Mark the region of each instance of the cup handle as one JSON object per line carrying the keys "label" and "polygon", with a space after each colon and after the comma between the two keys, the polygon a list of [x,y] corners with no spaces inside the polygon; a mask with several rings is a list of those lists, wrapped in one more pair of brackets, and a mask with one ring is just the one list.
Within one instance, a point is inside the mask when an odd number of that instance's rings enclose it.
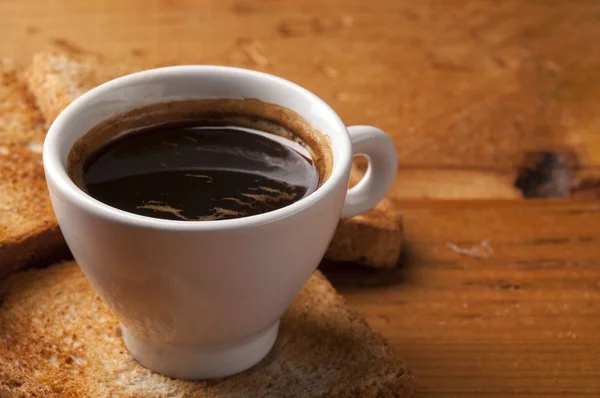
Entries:
{"label": "cup handle", "polygon": [[375,127],[358,125],[347,127],[351,139],[353,156],[364,155],[368,161],[368,167],[364,176],[355,186],[348,190],[342,213],[342,218],[349,218],[366,212],[371,209],[386,195],[394,180],[397,170],[397,155],[394,143],[386,133]]}

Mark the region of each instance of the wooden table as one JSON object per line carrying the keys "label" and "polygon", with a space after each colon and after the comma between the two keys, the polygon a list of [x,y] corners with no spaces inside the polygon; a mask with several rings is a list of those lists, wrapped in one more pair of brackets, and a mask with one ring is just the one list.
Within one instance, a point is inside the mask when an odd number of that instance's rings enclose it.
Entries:
{"label": "wooden table", "polygon": [[[306,86],[331,104],[348,123],[376,124],[394,137],[400,156],[398,180],[391,193],[405,214],[406,244],[401,268],[388,271],[365,270],[346,265],[330,268],[326,272],[354,308],[364,314],[372,327],[384,334],[419,376],[419,397],[600,396],[600,203],[596,200],[600,183],[600,68],[600,1],[437,0],[425,1],[393,0],[218,0],[24,1],[1,1],[0,52],[25,65],[34,52],[53,46],[83,48],[108,57],[146,57],[174,63],[190,62],[238,65],[281,75]],[[523,200],[523,196],[563,198]]]}
{"label": "wooden table", "polygon": [[600,397],[600,202],[579,200],[487,201],[399,201],[405,213],[406,240],[403,268],[385,273],[353,269],[352,273],[338,268],[328,274],[351,305],[366,316],[369,323],[391,341],[399,355],[409,363],[420,379],[419,396],[480,397],[504,397],[514,395],[536,397],[558,396],[563,397]]}

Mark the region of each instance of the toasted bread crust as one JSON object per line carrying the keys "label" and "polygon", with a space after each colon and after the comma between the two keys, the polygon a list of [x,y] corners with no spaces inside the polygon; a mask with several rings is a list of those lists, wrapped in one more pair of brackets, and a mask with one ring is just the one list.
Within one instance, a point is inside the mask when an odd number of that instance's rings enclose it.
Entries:
{"label": "toasted bread crust", "polygon": [[414,389],[413,376],[403,363],[397,359],[383,338],[369,329],[364,319],[347,309],[343,299],[319,272],[315,273],[282,320],[280,335],[274,349],[260,364],[248,371],[229,378],[206,382],[192,382],[170,379],[151,372],[137,364],[127,352],[123,344],[117,319],[103,304],[93,291],[75,263],[69,262],[43,269],[23,272],[11,276],[0,285],[0,296],[3,302],[0,312],[0,396],[17,397],[109,397],[188,397],[192,396],[227,397],[263,396],[292,397],[409,397]]}
{"label": "toasted bread crust", "polygon": [[[393,268],[399,263],[403,240],[403,220],[402,215],[394,202],[388,198],[384,198],[377,204],[375,208],[364,214],[347,219],[341,220],[336,229],[334,236],[325,256],[328,260],[336,262],[350,262],[380,268]],[[351,184],[357,183],[363,176],[353,167],[350,180]]]}
{"label": "toasted bread crust", "polygon": [[68,251],[59,229],[48,195],[43,170],[41,152],[45,133],[42,116],[35,107],[33,97],[27,90],[27,86],[21,73],[4,60],[0,65],[0,278],[24,266],[45,264],[67,255]]}
{"label": "toasted bread crust", "polygon": [[10,145],[21,144],[26,145],[31,142],[42,143],[45,135],[44,126],[44,121],[41,115],[35,107],[35,99],[28,90],[23,74],[14,66],[10,60],[4,59],[0,59],[0,115],[1,119],[0,126],[0,145]]}
{"label": "toasted bread crust", "polygon": [[34,56],[31,64],[25,73],[26,80],[48,127],[63,109],[74,100],[85,92],[98,85],[114,78],[142,69],[145,65],[135,63],[129,64],[125,62],[105,62],[92,54],[78,53],[63,51],[55,51],[46,53],[39,53]]}

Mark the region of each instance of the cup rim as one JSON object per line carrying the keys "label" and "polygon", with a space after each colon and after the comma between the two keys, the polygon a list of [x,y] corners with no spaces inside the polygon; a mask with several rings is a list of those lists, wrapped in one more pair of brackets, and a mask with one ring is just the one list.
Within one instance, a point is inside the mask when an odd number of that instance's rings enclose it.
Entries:
{"label": "cup rim", "polygon": [[[305,210],[332,193],[350,166],[352,157],[351,142],[345,125],[335,111],[324,101],[313,93],[299,85],[283,78],[266,73],[242,68],[212,65],[182,65],[163,67],[145,70],[118,77],[93,88],[71,102],[56,118],[48,130],[43,147],[43,163],[48,185],[52,182],[54,188],[76,205],[85,208],[96,216],[116,222],[153,229],[187,231],[198,231],[236,229],[266,224],[286,218]],[[72,118],[84,108],[97,96],[101,96],[126,84],[150,82],[153,78],[182,72],[202,74],[207,73],[234,73],[264,79],[266,84],[276,84],[288,86],[299,94],[309,98],[311,102],[316,102],[326,110],[333,125],[340,130],[342,136],[337,146],[342,146],[337,154],[338,159],[334,159],[330,177],[311,194],[285,207],[264,213],[245,217],[222,220],[199,221],[171,220],[150,217],[128,212],[111,206],[94,198],[77,186],[70,178],[60,159],[61,131],[67,128]]]}

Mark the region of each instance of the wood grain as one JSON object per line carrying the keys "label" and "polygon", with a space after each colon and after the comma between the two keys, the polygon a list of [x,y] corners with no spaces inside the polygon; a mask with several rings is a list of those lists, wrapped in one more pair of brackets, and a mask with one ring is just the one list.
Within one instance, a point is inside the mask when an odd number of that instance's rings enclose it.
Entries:
{"label": "wood grain", "polygon": [[[395,139],[399,154],[400,179],[392,194],[398,198],[458,196],[468,198],[493,197],[514,198],[515,171],[527,152],[544,150],[571,153],[574,165],[586,171],[588,180],[596,181],[600,170],[600,141],[595,133],[600,126],[600,48],[593,39],[600,34],[600,3],[594,1],[436,0],[417,2],[406,0],[338,0],[326,1],[226,0],[180,1],[176,0],[72,1],[49,0],[38,4],[8,0],[0,3],[3,21],[1,52],[26,63],[32,54],[51,44],[83,48],[107,56],[119,57],[130,55],[157,58],[166,63],[210,63],[236,65],[275,73],[304,85],[330,103],[348,124],[374,124],[388,131]],[[437,183],[448,187],[448,170],[452,170],[460,181],[449,190],[438,189]]]}
{"label": "wood grain", "polygon": [[326,268],[327,275],[352,306],[364,314],[371,325],[383,333],[415,372],[419,381],[419,396],[485,397],[526,396],[600,396],[600,228],[600,204],[596,201],[445,201],[435,202],[405,201],[398,203],[403,212],[405,233],[403,268],[383,273],[354,268],[353,272],[340,268]]}
{"label": "wood grain", "polygon": [[[328,267],[329,276],[351,304],[393,343],[399,355],[405,358],[420,379],[420,397],[599,397],[600,387],[600,203],[592,199],[496,201],[521,197],[514,185],[529,154],[547,151],[567,160],[574,173],[568,187],[575,198],[597,198],[600,191],[600,48],[594,39],[600,36],[600,2],[559,0],[426,0],[328,0],[200,0],[45,1],[38,2],[0,1],[2,17],[0,52],[26,64],[34,53],[50,45],[85,48],[105,57],[131,56],[157,59],[165,63],[212,63],[242,66],[274,73],[304,85],[330,103],[348,124],[374,124],[393,135],[399,154],[399,174],[392,193],[404,215],[405,233],[403,268],[382,271]],[[413,200],[418,198],[483,200]]]}

